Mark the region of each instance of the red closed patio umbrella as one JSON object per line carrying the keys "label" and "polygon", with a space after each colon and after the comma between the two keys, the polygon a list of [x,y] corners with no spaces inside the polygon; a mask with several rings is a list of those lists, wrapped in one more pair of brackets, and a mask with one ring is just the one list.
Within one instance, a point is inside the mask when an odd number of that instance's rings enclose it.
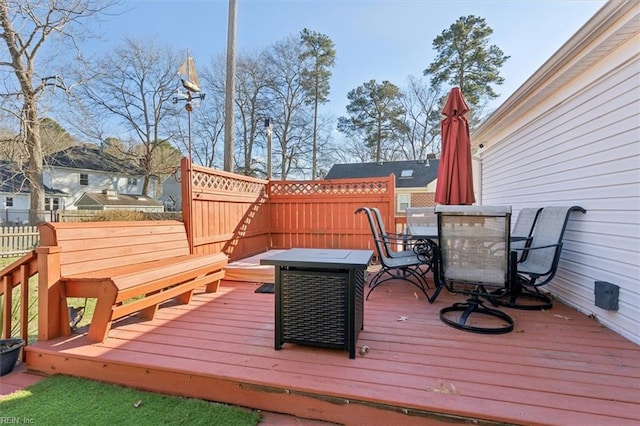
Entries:
{"label": "red closed patio umbrella", "polygon": [[473,186],[470,140],[468,122],[464,115],[470,110],[459,88],[455,86],[451,91],[442,112],[445,116],[441,124],[441,132],[442,146],[439,164],[435,197],[435,203],[449,205],[469,205],[475,202]]}

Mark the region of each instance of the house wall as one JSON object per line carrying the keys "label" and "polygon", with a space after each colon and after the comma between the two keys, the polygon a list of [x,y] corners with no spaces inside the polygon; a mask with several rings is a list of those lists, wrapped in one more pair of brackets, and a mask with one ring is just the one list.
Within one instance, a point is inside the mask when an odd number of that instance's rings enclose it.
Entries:
{"label": "house wall", "polygon": [[[573,213],[566,230],[562,257],[557,275],[548,289],[559,299],[596,318],[603,324],[635,342],[640,343],[640,53],[640,3],[610,2],[529,80],[471,136],[475,146],[481,143],[486,146],[476,157],[476,173],[481,175],[479,192],[482,205],[511,204],[516,218],[519,209],[530,206],[579,205],[587,210],[587,214]],[[608,311],[595,306],[594,281],[607,281],[620,286],[619,311]]]}
{"label": "house wall", "polygon": [[168,211],[180,211],[182,203],[182,192],[181,183],[179,179],[181,171],[177,169],[175,172],[166,178],[162,185],[162,194],[159,198],[159,202],[160,200]]}
{"label": "house wall", "polygon": [[[21,225],[29,222],[28,211],[30,207],[30,195],[23,193],[18,193],[16,194],[0,194],[0,225],[12,225],[17,224]],[[7,197],[12,198],[13,202],[13,205],[7,208],[6,205],[6,201]]]}
{"label": "house wall", "polygon": [[[74,203],[86,192],[99,192],[105,189],[116,189],[118,193],[127,194],[138,195],[142,194],[143,178],[139,176],[115,176],[109,173],[91,170],[70,169],[57,167],[55,168],[46,168],[43,173],[44,184],[54,189],[64,191],[71,196],[61,199],[61,204],[60,209],[65,202],[64,209],[75,209]],[[88,176],[88,185],[80,185],[80,174],[85,172]],[[130,177],[137,179],[137,185],[128,185],[128,179]],[[150,192],[153,193],[153,187]]]}

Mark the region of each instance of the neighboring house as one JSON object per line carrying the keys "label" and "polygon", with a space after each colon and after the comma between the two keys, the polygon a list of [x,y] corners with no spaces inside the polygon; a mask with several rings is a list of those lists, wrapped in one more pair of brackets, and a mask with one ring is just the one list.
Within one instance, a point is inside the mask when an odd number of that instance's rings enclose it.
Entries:
{"label": "neighboring house", "polygon": [[[610,1],[470,135],[473,147],[485,146],[476,153],[475,169],[478,204],[489,205],[509,204],[513,206],[514,218],[522,207],[557,205],[579,205],[588,210],[586,214],[575,213],[568,225],[558,273],[549,289],[556,297],[636,343],[640,343],[640,16],[640,1]],[[594,281],[606,281],[619,286],[619,310],[605,310],[595,306]]]}
{"label": "neighboring house", "polygon": [[151,212],[163,212],[164,208],[163,204],[148,197],[140,195],[119,194],[114,190],[105,190],[100,193],[92,193],[86,192],[76,201],[75,206],[80,210],[127,210]]}
{"label": "neighboring house", "polygon": [[[20,225],[28,223],[28,211],[30,207],[30,197],[27,178],[16,163],[0,160],[0,225]],[[52,201],[55,200],[67,199],[68,195],[62,191],[51,188],[45,184],[45,211],[52,211],[57,205]],[[41,212],[42,220],[50,220],[53,218],[46,212]]]}
{"label": "neighboring house", "polygon": [[428,159],[424,160],[418,160],[344,164],[337,164],[332,167],[324,179],[340,179],[384,177],[394,174],[396,187],[396,213],[403,214],[407,207],[421,207],[435,205],[434,200],[439,160],[435,159]]}
{"label": "neighboring house", "polygon": [[159,199],[163,204],[165,208],[165,211],[182,211],[182,191],[180,179],[180,175],[181,171],[179,166],[173,173],[166,178],[162,184],[162,194]]}
{"label": "neighboring house", "polygon": [[[114,190],[120,194],[141,195],[144,181],[144,171],[138,166],[117,158],[103,151],[100,147],[93,145],[82,145],[69,148],[44,157],[43,165],[43,180],[45,187],[45,211],[76,209],[76,202],[87,192],[99,193],[105,190]],[[26,220],[30,204],[30,191],[23,172],[15,163],[0,162],[0,210],[0,216],[7,215],[14,217],[13,222],[18,218]],[[154,195],[156,182],[152,179],[149,192]]]}
{"label": "neighboring house", "polygon": [[[93,145],[84,145],[80,146],[74,146],[45,157],[43,174],[44,184],[69,194],[64,207],[66,209],[73,209],[77,200],[86,192],[101,192],[106,189],[112,189],[121,194],[141,195],[144,181],[144,171],[139,167],[127,161],[119,159],[103,151],[100,147]],[[149,194],[155,194],[155,181],[152,182]]]}

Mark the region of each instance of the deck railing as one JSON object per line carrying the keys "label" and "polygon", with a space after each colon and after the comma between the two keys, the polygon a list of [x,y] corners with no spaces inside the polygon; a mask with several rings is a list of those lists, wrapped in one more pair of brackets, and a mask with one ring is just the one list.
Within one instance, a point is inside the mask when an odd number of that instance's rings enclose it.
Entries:
{"label": "deck railing", "polygon": [[[1,335],[3,339],[13,337],[16,333],[16,327],[19,331],[19,335],[27,344],[29,340],[29,306],[30,304],[29,279],[38,272],[37,256],[35,251],[31,251],[19,259],[4,268],[0,270],[0,295],[2,302],[2,320]],[[14,324],[14,312],[18,311],[18,325]],[[14,296],[18,296],[19,300],[14,300]]]}

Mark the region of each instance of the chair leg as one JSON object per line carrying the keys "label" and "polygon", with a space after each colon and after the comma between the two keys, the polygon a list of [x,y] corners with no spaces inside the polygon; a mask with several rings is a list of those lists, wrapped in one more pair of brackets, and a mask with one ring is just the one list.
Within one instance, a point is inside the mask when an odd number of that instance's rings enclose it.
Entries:
{"label": "chair leg", "polygon": [[[533,287],[533,291],[527,287],[523,287],[519,294],[515,294],[507,293],[503,298],[491,298],[491,302],[494,306],[497,305],[520,310],[550,310],[553,306],[553,297],[550,295],[546,295],[539,291],[537,287]],[[523,299],[527,302],[517,302]]]}
{"label": "chair leg", "polygon": [[[503,334],[513,331],[515,321],[507,314],[499,310],[487,307],[483,303],[479,298],[474,296],[463,303],[458,303],[440,310],[440,319],[446,324],[455,328],[465,331],[487,334]],[[474,314],[487,316],[501,320],[505,324],[495,327],[487,327],[475,326],[467,324],[469,317]],[[460,316],[456,319],[449,313],[460,312]]]}
{"label": "chair leg", "polygon": [[[407,281],[419,289],[425,296],[429,303],[433,303],[442,288],[436,287],[435,295],[429,296],[427,290],[429,287],[425,272],[420,271],[416,269],[405,268],[397,270],[395,274],[391,272],[391,269],[382,269],[373,277],[368,284],[370,288],[365,299],[367,300],[372,291],[378,286],[384,282],[396,279]],[[385,274],[389,275],[387,278],[381,279]]]}

